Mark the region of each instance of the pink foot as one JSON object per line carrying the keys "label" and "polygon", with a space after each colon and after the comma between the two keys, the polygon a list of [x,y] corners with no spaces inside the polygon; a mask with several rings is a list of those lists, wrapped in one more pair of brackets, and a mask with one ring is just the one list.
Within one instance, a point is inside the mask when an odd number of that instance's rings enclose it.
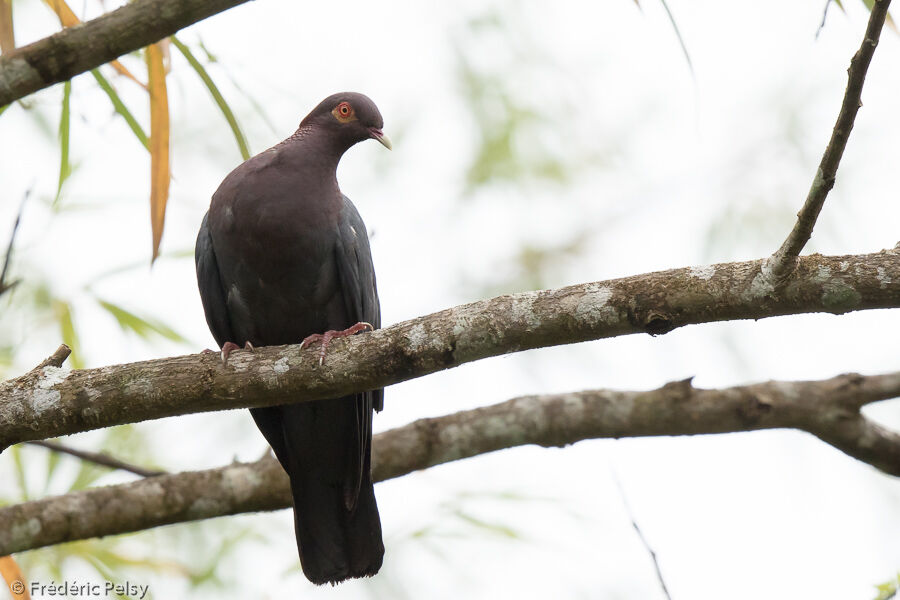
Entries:
{"label": "pink foot", "polygon": [[[222,347],[220,352],[223,366],[225,365],[229,356],[232,351],[241,349],[241,347],[231,341],[227,341]],[[248,340],[244,345],[243,349],[248,350],[252,352],[254,350],[254,346]],[[203,352],[213,352],[210,350],[206,350]]]}
{"label": "pink foot", "polygon": [[317,342],[321,342],[321,348],[318,353],[320,366],[323,364],[328,346],[332,339],[353,335],[359,332],[367,329],[374,330],[373,326],[366,322],[360,322],[348,328],[340,331],[334,330],[329,330],[321,334],[313,334],[308,336],[301,342],[300,347],[301,351],[305,347]]}

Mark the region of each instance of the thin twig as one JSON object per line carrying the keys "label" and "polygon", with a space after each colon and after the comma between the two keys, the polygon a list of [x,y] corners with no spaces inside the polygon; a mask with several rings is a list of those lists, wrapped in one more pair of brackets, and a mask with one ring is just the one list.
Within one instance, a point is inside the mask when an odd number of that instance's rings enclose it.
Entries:
{"label": "thin twig", "polygon": [[823,12],[822,19],[816,31],[815,38],[817,40],[826,23],[827,16],[830,6],[834,0],[826,0],[825,5]]}
{"label": "thin twig", "polygon": [[672,600],[668,590],[655,552],[646,539],[635,518],[626,494],[620,480],[614,467],[610,466],[612,478],[616,485],[620,494],[621,499],[627,515],[641,542],[649,554],[653,563],[660,586],[664,595],[668,600]]}
{"label": "thin twig", "polygon": [[57,442],[43,440],[26,442],[30,445],[43,447],[54,452],[70,455],[79,459],[112,469],[127,471],[143,477],[153,477],[166,474],[164,470],[150,469],[128,463],[102,452],[95,452],[85,451],[66,446]]}
{"label": "thin twig", "polygon": [[6,277],[8,270],[14,245],[14,242],[21,219],[25,204],[31,192],[30,187],[25,193],[21,203],[12,229],[3,264],[2,271],[0,271],[0,296],[15,286],[19,280],[6,284]]}
{"label": "thin twig", "polygon": [[833,188],[838,167],[852,130],[857,112],[862,105],[861,96],[866,74],[878,42],[888,11],[890,0],[876,0],[873,5],[862,44],[851,60],[848,72],[848,82],[839,114],[830,140],[821,160],[806,200],[799,213],[794,227],[781,246],[763,265],[763,271],[770,280],[781,281],[793,272],[798,255],[809,239],[829,191]]}

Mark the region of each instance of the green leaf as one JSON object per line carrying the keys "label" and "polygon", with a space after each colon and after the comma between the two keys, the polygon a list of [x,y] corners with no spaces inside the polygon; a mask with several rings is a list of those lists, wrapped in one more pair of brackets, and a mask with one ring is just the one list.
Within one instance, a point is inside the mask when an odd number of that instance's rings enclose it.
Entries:
{"label": "green leaf", "polygon": [[879,594],[875,598],[875,600],[890,600],[896,598],[900,589],[900,573],[898,573],[895,579],[875,586]]}
{"label": "green leaf", "polygon": [[60,332],[64,343],[72,349],[72,353],[70,357],[69,362],[73,369],[79,369],[84,368],[84,362],[80,350],[80,345],[72,314],[71,305],[64,300],[54,299],[52,302],[52,307],[60,328]]}
{"label": "green leaf", "polygon": [[47,495],[52,477],[60,463],[61,453],[53,451],[46,451],[47,459],[47,466],[45,483],[44,488],[44,495]]}
{"label": "green leaf", "polygon": [[126,331],[132,331],[140,337],[145,339],[150,338],[152,334],[156,334],[173,341],[182,343],[187,341],[185,338],[171,328],[160,322],[141,317],[116,305],[98,298],[98,303],[115,318],[122,329]]}
{"label": "green leaf", "polygon": [[226,119],[238,145],[239,149],[244,160],[249,159],[251,155],[244,135],[233,112],[221,93],[204,67],[196,58],[187,46],[182,43],[173,35],[169,39],[184,56],[203,82]]}
{"label": "green leaf", "polygon": [[455,516],[465,522],[479,529],[504,537],[515,539],[520,539],[521,535],[515,530],[508,526],[496,523],[485,521],[459,509],[454,511]]}
{"label": "green leaf", "polygon": [[101,477],[110,471],[110,469],[88,461],[80,461],[79,471],[70,487],[69,491],[77,491],[82,490],[88,487]]}
{"label": "green leaf", "polygon": [[21,451],[21,446],[15,445],[10,448],[10,452],[13,459],[16,479],[20,489],[21,499],[23,501],[29,500],[29,495],[27,486],[27,482],[24,463]]}
{"label": "green leaf", "polygon": [[11,105],[12,104],[7,104],[7,105],[0,107],[0,115],[2,115]]}
{"label": "green leaf", "polygon": [[71,87],[71,80],[64,81],[62,106],[59,127],[59,138],[61,151],[60,158],[60,165],[58,187],[56,196],[53,202],[54,208],[58,203],[62,188],[64,183],[71,173],[72,169],[69,159],[70,137],[70,109]]}
{"label": "green leaf", "polygon": [[[889,12],[886,16],[886,20],[885,22],[896,34],[898,30],[896,25]],[[874,5],[875,0],[862,0],[863,3],[870,12]],[[837,2],[840,7],[838,0],[833,1]]]}
{"label": "green leaf", "polygon": [[149,151],[149,141],[147,135],[132,114],[128,109],[112,86],[100,72],[98,68],[91,71],[98,84],[108,96],[114,107],[115,111],[123,117],[132,131],[145,148]]}

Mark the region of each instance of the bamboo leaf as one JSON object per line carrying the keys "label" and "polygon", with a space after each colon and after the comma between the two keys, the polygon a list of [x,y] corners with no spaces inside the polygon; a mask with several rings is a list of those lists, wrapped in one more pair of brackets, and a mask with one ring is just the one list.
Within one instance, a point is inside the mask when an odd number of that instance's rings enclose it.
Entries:
{"label": "bamboo leaf", "polygon": [[69,362],[73,369],[79,369],[84,368],[84,363],[80,351],[80,346],[76,328],[75,327],[70,304],[64,300],[54,299],[52,303],[53,310],[59,325],[62,338],[64,343],[72,349],[72,353],[70,357]]}
{"label": "bamboo leaf", "polygon": [[[43,0],[55,13],[64,27],[70,27],[80,24],[81,20],[74,13],[64,0]],[[148,87],[140,81],[123,65],[118,60],[114,60],[109,63],[117,72],[130,79],[145,89]],[[0,0],[1,3],[7,0]]]}
{"label": "bamboo leaf", "polygon": [[150,95],[151,136],[150,141],[151,163],[151,191],[150,195],[152,239],[152,253],[151,264],[158,256],[163,231],[170,179],[169,158],[169,116],[165,69],[162,47],[157,43],[149,46],[144,50],[147,64]]}
{"label": "bamboo leaf", "polygon": [[114,107],[115,111],[123,117],[130,128],[135,135],[148,151],[150,150],[148,136],[132,114],[128,109],[112,86],[100,72],[98,68],[90,71],[97,82],[110,99]]}
{"label": "bamboo leaf", "polygon": [[44,495],[48,495],[48,493],[51,481],[60,463],[61,453],[50,451],[46,452],[47,458],[47,471],[44,489]]}
{"label": "bamboo leaf", "polygon": [[30,596],[27,587],[25,578],[21,570],[15,560],[10,556],[0,557],[0,575],[5,581],[10,592],[12,600],[30,600]]}
{"label": "bamboo leaf", "polygon": [[70,136],[70,109],[71,87],[71,80],[64,81],[63,92],[63,97],[59,127],[60,155],[60,167],[58,185],[56,196],[53,202],[54,208],[58,204],[62,188],[64,183],[71,173],[72,170],[69,158]]}
{"label": "bamboo leaf", "polygon": [[98,299],[98,303],[108,312],[114,317],[122,329],[127,331],[131,331],[143,338],[149,338],[152,334],[156,334],[176,342],[186,342],[186,339],[174,330],[162,323],[141,317],[116,305],[106,301]]}
{"label": "bamboo leaf", "polygon": [[205,68],[192,53],[189,48],[173,35],[169,39],[184,56],[205,85],[228,123],[244,160],[250,159],[251,154],[245,136],[233,112]]}
{"label": "bamboo leaf", "polygon": [[15,41],[12,14],[12,0],[0,0],[0,53],[6,54],[14,50],[16,46]]}
{"label": "bamboo leaf", "polygon": [[670,9],[666,0],[660,0],[664,8],[673,28],[692,76],[694,76],[694,70],[691,58],[679,28],[673,14]]}
{"label": "bamboo leaf", "polygon": [[16,480],[19,487],[21,500],[26,501],[30,498],[27,484],[27,480],[25,472],[25,468],[20,445],[15,445],[10,448],[10,453],[13,459],[14,469]]}

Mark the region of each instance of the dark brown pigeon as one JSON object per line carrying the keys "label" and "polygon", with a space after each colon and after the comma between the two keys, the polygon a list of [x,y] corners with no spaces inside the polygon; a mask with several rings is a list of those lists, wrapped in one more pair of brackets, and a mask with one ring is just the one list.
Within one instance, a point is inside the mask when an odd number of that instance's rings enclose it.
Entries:
{"label": "dark brown pigeon", "polygon": [[[324,99],[300,124],[294,135],[236,167],[218,187],[198,234],[195,257],[200,294],[210,330],[222,350],[223,362],[235,348],[298,343],[322,343],[318,361],[324,360],[327,343],[333,338],[380,326],[380,308],[366,227],[355,207],[338,187],[335,170],[346,149],[371,137],[391,149],[379,110],[369,98],[359,93],[339,93]],[[299,556],[305,576],[316,585],[376,574],[382,563],[384,549],[370,466],[373,411],[383,408],[383,389],[333,399],[251,409],[252,416],[290,478]]]}

